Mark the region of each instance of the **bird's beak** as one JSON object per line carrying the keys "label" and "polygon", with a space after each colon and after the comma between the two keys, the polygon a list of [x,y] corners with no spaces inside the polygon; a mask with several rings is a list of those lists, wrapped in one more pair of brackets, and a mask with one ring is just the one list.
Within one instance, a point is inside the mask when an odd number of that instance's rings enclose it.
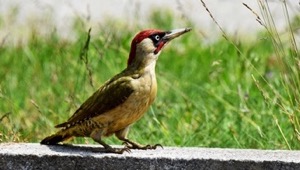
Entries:
{"label": "bird's beak", "polygon": [[157,54],[168,42],[177,37],[178,37],[183,34],[190,31],[192,29],[190,28],[185,28],[181,29],[177,29],[169,31],[164,32],[166,33],[163,38],[162,38],[160,42],[159,41],[156,49],[155,48],[154,54]]}
{"label": "bird's beak", "polygon": [[163,38],[163,40],[167,42],[175,38],[180,36],[181,35],[190,31],[191,31],[191,28],[185,28],[181,29],[177,29],[169,31],[166,32],[166,34]]}

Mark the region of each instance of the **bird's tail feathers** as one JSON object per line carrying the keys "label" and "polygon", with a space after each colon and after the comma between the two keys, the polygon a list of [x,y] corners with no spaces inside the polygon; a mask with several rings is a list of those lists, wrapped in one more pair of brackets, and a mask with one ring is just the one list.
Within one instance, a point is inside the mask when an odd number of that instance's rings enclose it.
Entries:
{"label": "bird's tail feathers", "polygon": [[54,145],[67,139],[71,137],[70,136],[64,135],[58,132],[58,133],[55,134],[47,137],[43,139],[40,143],[40,144],[49,145]]}

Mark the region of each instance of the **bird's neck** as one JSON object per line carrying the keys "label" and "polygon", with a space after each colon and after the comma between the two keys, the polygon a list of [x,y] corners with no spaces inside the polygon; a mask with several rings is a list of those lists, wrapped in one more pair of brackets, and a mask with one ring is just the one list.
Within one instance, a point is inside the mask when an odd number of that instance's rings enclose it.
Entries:
{"label": "bird's neck", "polygon": [[149,64],[145,66],[143,70],[145,70],[143,71],[154,75],[155,75],[156,60],[152,61],[151,63],[147,63]]}
{"label": "bird's neck", "polygon": [[151,74],[155,76],[156,59],[157,58],[151,58],[148,56],[144,58],[146,58],[148,57],[148,60],[138,60],[138,59],[134,62],[127,66],[127,70],[129,70],[133,72],[138,72],[142,74],[146,73]]}

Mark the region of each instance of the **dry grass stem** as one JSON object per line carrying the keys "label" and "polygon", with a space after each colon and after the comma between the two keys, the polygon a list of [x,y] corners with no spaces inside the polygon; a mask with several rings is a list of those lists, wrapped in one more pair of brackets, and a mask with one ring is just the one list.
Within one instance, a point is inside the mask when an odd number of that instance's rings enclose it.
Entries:
{"label": "dry grass stem", "polygon": [[218,27],[222,33],[222,36],[227,40],[228,40],[227,36],[224,30],[223,29],[216,20],[210,11],[207,7],[204,1],[202,0],[200,0],[204,8],[205,8],[209,15],[212,19],[214,22]]}
{"label": "dry grass stem", "polygon": [[91,35],[90,37],[91,27],[88,32],[88,35],[84,46],[81,50],[80,52],[80,56],[79,56],[80,58],[84,63],[86,67],[88,73],[89,81],[89,82],[91,86],[92,87],[94,88],[92,75],[92,71],[89,65],[88,57],[88,53],[90,41]]}
{"label": "dry grass stem", "polygon": [[251,11],[256,17],[256,21],[261,25],[266,28],[265,24],[263,22],[258,14],[250,7],[246,4],[244,3],[242,3],[245,7]]}

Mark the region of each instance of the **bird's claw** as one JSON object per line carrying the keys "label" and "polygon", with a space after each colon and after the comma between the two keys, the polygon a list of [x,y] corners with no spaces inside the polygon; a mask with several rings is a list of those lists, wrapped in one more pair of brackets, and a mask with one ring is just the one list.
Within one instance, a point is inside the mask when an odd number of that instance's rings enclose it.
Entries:
{"label": "bird's claw", "polygon": [[131,151],[129,147],[126,147],[122,148],[107,148],[106,151],[108,153],[110,153],[123,154],[124,152],[131,153]]}
{"label": "bird's claw", "polygon": [[146,149],[156,149],[157,147],[161,147],[163,150],[163,146],[160,144],[157,144],[153,145],[147,145],[143,147]]}
{"label": "bird's claw", "polygon": [[131,153],[131,152],[130,148],[129,148],[126,147],[121,149],[123,154],[123,152]]}
{"label": "bird's claw", "polygon": [[163,147],[161,144],[150,145],[150,144],[144,146],[136,144],[132,144],[127,142],[122,143],[125,145],[125,148],[134,149],[148,150],[149,149],[155,149],[158,147],[164,148]]}
{"label": "bird's claw", "polygon": [[159,147],[163,149],[163,146],[160,144],[157,144],[153,145],[152,146],[150,145],[152,148],[150,149],[157,149],[155,148]]}

